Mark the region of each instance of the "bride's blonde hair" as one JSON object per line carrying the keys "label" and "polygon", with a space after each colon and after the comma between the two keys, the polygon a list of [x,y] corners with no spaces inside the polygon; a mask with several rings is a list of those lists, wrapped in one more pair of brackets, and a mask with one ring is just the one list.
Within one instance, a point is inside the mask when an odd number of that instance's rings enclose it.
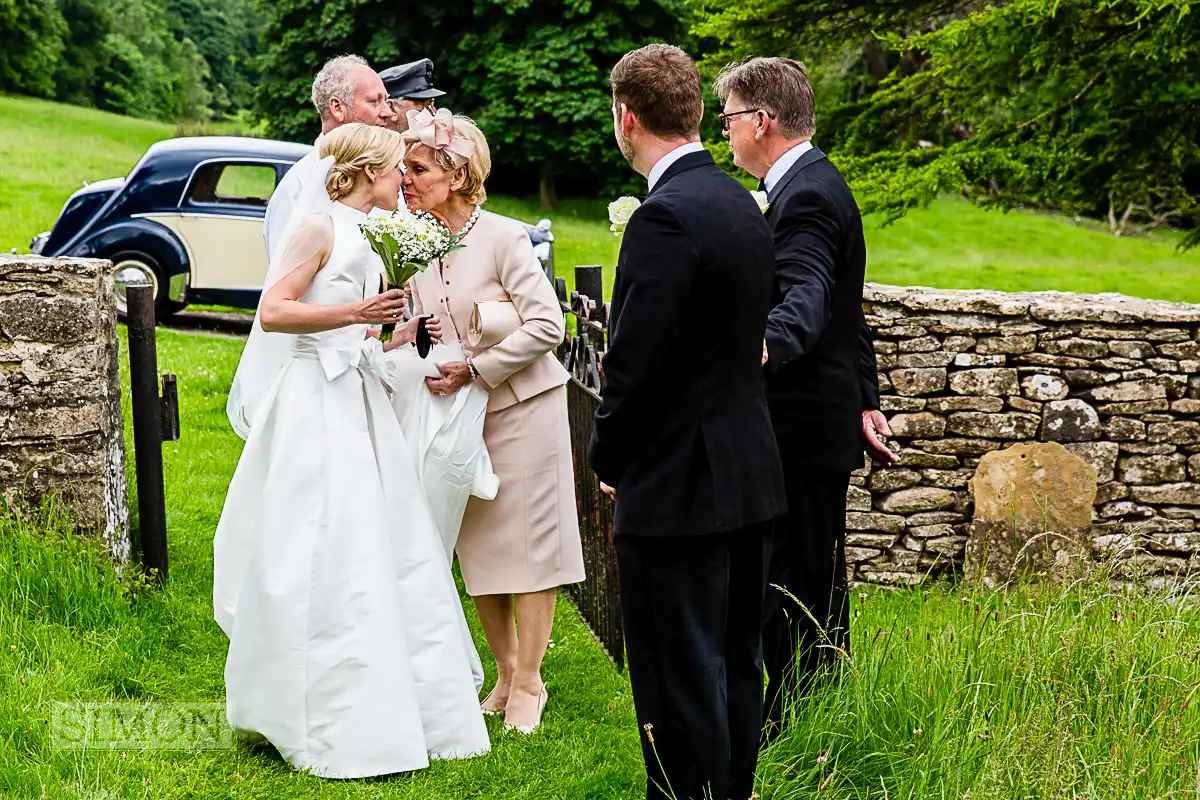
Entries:
{"label": "bride's blonde hair", "polygon": [[320,158],[331,156],[336,160],[327,177],[326,187],[330,200],[338,200],[350,194],[359,175],[369,166],[375,169],[377,176],[397,168],[404,153],[404,143],[399,134],[386,128],[358,123],[349,123],[338,127],[323,136],[319,148]]}

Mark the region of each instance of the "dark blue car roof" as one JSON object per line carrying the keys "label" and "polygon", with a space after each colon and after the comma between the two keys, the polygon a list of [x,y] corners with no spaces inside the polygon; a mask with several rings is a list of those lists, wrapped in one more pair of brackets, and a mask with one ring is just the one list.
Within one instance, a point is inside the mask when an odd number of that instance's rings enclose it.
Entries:
{"label": "dark blue car roof", "polygon": [[281,141],[243,137],[186,137],[163,140],[152,145],[143,156],[143,160],[183,153],[196,162],[214,158],[263,158],[296,161],[311,151],[312,146]]}
{"label": "dark blue car roof", "polygon": [[142,213],[158,210],[174,210],[178,205],[188,181],[200,164],[213,161],[235,161],[293,163],[311,151],[311,146],[277,141],[244,137],[185,137],[161,141],[152,145],[130,173],[117,201],[109,207],[108,213]]}

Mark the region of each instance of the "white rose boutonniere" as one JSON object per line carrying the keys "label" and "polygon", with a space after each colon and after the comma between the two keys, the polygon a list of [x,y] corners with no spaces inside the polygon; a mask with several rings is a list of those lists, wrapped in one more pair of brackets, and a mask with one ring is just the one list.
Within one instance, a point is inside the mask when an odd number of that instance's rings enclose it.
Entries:
{"label": "white rose boutonniere", "polygon": [[615,235],[619,236],[623,234],[630,218],[641,204],[637,198],[630,196],[622,196],[608,205],[608,210],[610,222],[610,231]]}
{"label": "white rose boutonniere", "polygon": [[767,194],[762,191],[752,190],[750,193],[755,200],[761,212],[765,214],[768,209],[769,204]]}

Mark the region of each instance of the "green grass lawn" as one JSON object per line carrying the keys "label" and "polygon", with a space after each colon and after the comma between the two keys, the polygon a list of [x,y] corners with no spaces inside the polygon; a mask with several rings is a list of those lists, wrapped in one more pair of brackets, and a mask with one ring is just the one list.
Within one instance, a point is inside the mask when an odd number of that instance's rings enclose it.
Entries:
{"label": "green grass lawn", "polygon": [[[130,798],[352,798],[364,800],[455,800],[459,798],[629,800],[642,796],[644,781],[628,682],[611,665],[568,603],[561,601],[544,672],[552,695],[542,731],[533,737],[504,736],[496,719],[488,722],[495,750],[480,760],[436,763],[425,772],[379,780],[333,782],[294,773],[269,750],[246,747],[205,752],[57,750],[50,744],[49,719],[57,701],[222,702],[226,640],[211,617],[212,537],[241,445],[224,418],[225,397],[242,346],[238,339],[160,331],[160,367],[178,375],[183,439],[164,448],[171,574],[165,590],[140,586],[133,569],[123,577],[58,523],[0,519],[0,798],[107,800]],[[1020,588],[1007,595],[946,584],[896,591],[868,588],[854,598],[853,659],[794,710],[789,734],[763,753],[758,790],[765,800],[812,798],[1195,798],[1200,787],[1200,608],[1193,599],[1110,591],[1102,577],[1065,588]],[[468,602],[467,610],[481,653],[488,651]]]}
{"label": "green grass lawn", "polygon": [[1180,253],[1176,248],[1181,236],[1171,232],[1157,232],[1150,236],[1115,238],[1093,221],[1025,211],[1005,212],[984,210],[960,199],[943,199],[884,228],[876,218],[867,217],[868,280],[890,284],[1012,291],[1060,290],[1078,292],[1116,292],[1138,297],[1200,303],[1200,248]]}
{"label": "green grass lawn", "polygon": [[[182,440],[164,447],[171,585],[164,591],[144,591],[122,580],[68,537],[29,534],[27,528],[0,514],[0,657],[4,664],[0,688],[0,798],[236,797],[241,798],[405,798],[411,800],[456,800],[462,798],[634,797],[639,790],[637,733],[628,686],[567,602],[562,600],[543,672],[551,694],[544,732],[535,737],[503,736],[501,719],[488,720],[495,750],[485,759],[436,763],[429,771],[389,781],[330,782],[295,774],[273,752],[249,749],[200,753],[55,751],[49,746],[47,721],[54,700],[134,699],[155,702],[223,702],[223,668],[227,640],[212,619],[212,538],[242,445],[224,417],[225,399],[243,342],[236,339],[159,331],[159,368],[179,374]],[[488,653],[469,600],[465,606],[482,653]]]}
{"label": "green grass lawn", "polygon": [[[960,200],[942,199],[886,228],[873,218],[867,218],[868,280],[893,284],[1014,291],[1054,289],[1085,292],[1110,291],[1148,298],[1200,302],[1200,250],[1179,254],[1174,247],[1179,238],[1171,233],[1116,239],[1094,223],[1029,212],[988,212]],[[124,175],[151,143],[174,134],[170,126],[50,102],[0,95],[0,248],[24,251],[33,235],[51,227],[65,199],[84,182]],[[608,291],[620,241],[607,230],[607,199],[566,199],[555,213],[542,211],[534,199],[494,196],[487,207],[532,223],[546,216],[554,222],[557,270],[573,285],[574,264],[605,265]]]}

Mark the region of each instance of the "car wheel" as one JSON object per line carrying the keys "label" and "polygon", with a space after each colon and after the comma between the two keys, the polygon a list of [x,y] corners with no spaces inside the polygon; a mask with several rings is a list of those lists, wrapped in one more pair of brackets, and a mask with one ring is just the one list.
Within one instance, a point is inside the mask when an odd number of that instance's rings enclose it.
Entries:
{"label": "car wheel", "polygon": [[114,280],[114,294],[119,317],[123,319],[127,316],[126,288],[132,285],[148,283],[153,287],[154,304],[156,320],[165,320],[174,310],[167,296],[167,275],[156,259],[144,253],[135,251],[128,251],[115,254],[109,259],[113,262],[112,272]]}

